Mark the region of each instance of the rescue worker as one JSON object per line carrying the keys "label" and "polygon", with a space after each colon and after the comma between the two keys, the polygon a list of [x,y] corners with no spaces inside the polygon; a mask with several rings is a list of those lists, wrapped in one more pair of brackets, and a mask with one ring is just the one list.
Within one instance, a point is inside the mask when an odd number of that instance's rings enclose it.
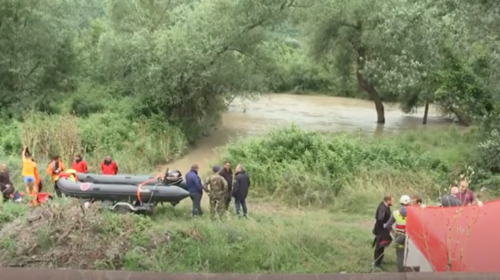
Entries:
{"label": "rescue worker", "polygon": [[375,236],[372,246],[375,250],[374,251],[374,259],[373,266],[380,269],[382,261],[384,257],[385,247],[389,246],[392,240],[389,229],[385,228],[385,224],[390,220],[391,214],[391,207],[394,199],[392,195],[385,195],[382,202],[379,205],[376,211],[375,216],[375,223],[372,232]]}
{"label": "rescue worker", "polygon": [[104,175],[116,175],[118,172],[118,167],[115,161],[113,161],[111,157],[109,156],[110,155],[106,156],[104,160],[101,164],[101,173]]}
{"label": "rescue worker", "polygon": [[80,154],[76,154],[74,157],[74,160],[71,165],[71,169],[73,169],[77,171],[79,173],[87,173],[88,171],[87,164]]}
{"label": "rescue worker", "polygon": [[213,167],[213,175],[212,175],[205,179],[202,186],[204,191],[208,194],[209,198],[210,210],[211,217],[214,218],[217,212],[221,218],[225,211],[227,194],[228,190],[228,184],[225,178],[220,175],[221,168],[217,165]]}
{"label": "rescue worker", "polygon": [[407,195],[403,195],[400,199],[400,208],[393,211],[390,220],[386,223],[385,228],[391,230],[394,224],[395,225],[394,230],[395,243],[396,253],[396,257],[398,272],[404,272],[404,259],[405,255],[406,235],[406,224],[407,208],[411,203],[411,198]]}
{"label": "rescue worker", "polygon": [[59,198],[61,194],[57,185],[57,181],[60,173],[65,171],[65,167],[59,156],[54,156],[52,160],[48,165],[46,172],[50,177],[51,175],[51,180],[54,186],[54,190],[56,191],[56,194]]}

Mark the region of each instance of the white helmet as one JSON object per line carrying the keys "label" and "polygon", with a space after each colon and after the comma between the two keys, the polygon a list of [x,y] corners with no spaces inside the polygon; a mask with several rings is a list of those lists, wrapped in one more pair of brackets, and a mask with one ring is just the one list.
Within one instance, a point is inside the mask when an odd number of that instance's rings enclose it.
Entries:
{"label": "white helmet", "polygon": [[404,195],[402,196],[401,196],[400,200],[400,204],[405,205],[409,205],[411,201],[411,199],[408,195]]}

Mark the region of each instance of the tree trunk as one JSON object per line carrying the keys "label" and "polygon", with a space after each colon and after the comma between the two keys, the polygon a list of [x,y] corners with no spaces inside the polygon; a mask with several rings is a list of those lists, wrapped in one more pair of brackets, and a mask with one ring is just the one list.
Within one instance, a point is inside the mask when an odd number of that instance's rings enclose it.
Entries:
{"label": "tree trunk", "polygon": [[425,125],[427,124],[428,116],[429,107],[429,103],[430,102],[426,101],[425,106],[423,120],[422,124]]}
{"label": "tree trunk", "polygon": [[385,124],[385,113],[384,106],[382,100],[380,96],[372,84],[365,80],[359,70],[357,70],[356,73],[358,84],[364,91],[366,91],[375,104],[375,108],[377,113],[377,123],[380,124]]}
{"label": "tree trunk", "polygon": [[384,106],[382,100],[380,96],[373,85],[369,81],[365,80],[361,72],[364,69],[365,53],[364,49],[360,48],[356,48],[357,55],[356,66],[356,77],[360,88],[367,92],[369,96],[375,104],[375,108],[377,113],[377,124],[385,124],[385,113]]}

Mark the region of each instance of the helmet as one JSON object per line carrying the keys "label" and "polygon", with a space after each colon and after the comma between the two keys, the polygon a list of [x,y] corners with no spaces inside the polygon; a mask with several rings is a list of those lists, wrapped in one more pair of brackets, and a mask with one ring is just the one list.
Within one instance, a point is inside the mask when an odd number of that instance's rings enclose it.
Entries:
{"label": "helmet", "polygon": [[411,199],[408,195],[404,195],[402,196],[401,196],[400,200],[400,204],[405,205],[409,205],[411,201]]}
{"label": "helmet", "polygon": [[76,170],[72,169],[67,170],[65,173],[72,174],[76,174],[77,173]]}

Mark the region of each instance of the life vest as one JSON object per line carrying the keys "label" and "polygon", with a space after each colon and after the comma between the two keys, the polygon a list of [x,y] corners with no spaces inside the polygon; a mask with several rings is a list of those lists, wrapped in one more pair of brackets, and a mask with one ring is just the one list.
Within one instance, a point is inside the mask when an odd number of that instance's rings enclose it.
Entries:
{"label": "life vest", "polygon": [[67,171],[58,175],[57,179],[62,178],[66,178],[71,181],[76,182],[76,171],[71,169]]}
{"label": "life vest", "polygon": [[401,233],[405,233],[406,227],[406,217],[402,216],[399,210],[394,210],[393,212],[393,216],[395,220],[395,231]]}

